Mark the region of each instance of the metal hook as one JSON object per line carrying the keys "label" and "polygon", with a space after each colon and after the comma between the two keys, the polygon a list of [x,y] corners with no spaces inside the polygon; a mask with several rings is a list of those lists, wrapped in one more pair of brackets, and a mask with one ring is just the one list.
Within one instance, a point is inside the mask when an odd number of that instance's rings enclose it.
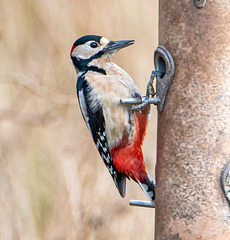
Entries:
{"label": "metal hook", "polygon": [[227,199],[229,204],[230,204],[230,162],[228,162],[224,167],[221,173],[221,179],[220,177],[221,182],[221,186],[226,198]]}
{"label": "metal hook", "polygon": [[[166,96],[170,85],[174,77],[175,71],[175,66],[174,61],[172,56],[167,49],[163,46],[158,46],[154,53],[154,60],[155,70],[152,72],[150,80],[147,87],[148,90],[149,85],[152,85],[153,81],[153,80],[156,76],[156,90],[155,97],[151,97],[147,98],[147,96],[138,98],[126,98],[120,99],[121,104],[138,105],[140,106],[134,107],[138,109],[146,105],[147,104],[152,104],[157,105],[158,111],[161,112],[163,111]],[[150,95],[153,96],[153,94]]]}
{"label": "metal hook", "polygon": [[168,50],[163,46],[158,46],[154,53],[154,61],[155,69],[160,72],[161,72],[163,77],[156,76],[156,96],[160,98],[160,102],[157,105],[158,111],[161,112],[163,111],[165,101],[168,90],[171,83],[174,77],[175,73],[175,65],[174,60],[172,56]]}
{"label": "metal hook", "polygon": [[[143,99],[131,98],[124,98],[120,99],[120,103],[123,104],[129,104],[134,105],[141,104],[146,100],[146,96],[145,96],[143,97],[141,98]],[[153,97],[155,98],[148,98],[148,104],[152,104],[157,105],[160,101],[161,100],[157,97]]]}
{"label": "metal hook", "polygon": [[149,201],[145,201],[135,200],[130,200],[129,204],[132,206],[144,207],[151,208],[155,208],[155,204]]}
{"label": "metal hook", "polygon": [[194,2],[197,8],[203,8],[205,6],[206,2],[206,0],[194,0]]}

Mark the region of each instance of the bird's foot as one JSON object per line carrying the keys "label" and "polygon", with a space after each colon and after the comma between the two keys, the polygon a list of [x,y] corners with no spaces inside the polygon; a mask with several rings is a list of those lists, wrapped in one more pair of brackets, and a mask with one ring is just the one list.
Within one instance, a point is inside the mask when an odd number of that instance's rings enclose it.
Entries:
{"label": "bird's foot", "polygon": [[144,107],[151,104],[157,105],[160,101],[160,98],[156,96],[156,92],[153,86],[153,82],[155,77],[157,76],[160,78],[164,77],[163,76],[163,73],[159,71],[153,70],[155,71],[152,71],[149,82],[148,81],[146,92],[146,96],[143,96],[143,97],[138,93],[132,93],[131,98],[124,98],[120,100],[121,104],[126,104],[130,106],[130,110],[133,111],[135,111],[142,112]]}
{"label": "bird's foot", "polygon": [[142,99],[141,97],[141,103],[137,105],[136,104],[131,106],[131,110],[134,111],[142,112],[143,108],[148,105],[150,104],[149,98],[150,97],[146,96]]}
{"label": "bird's foot", "polygon": [[157,76],[157,77],[161,78],[163,77],[163,73],[159,71],[155,70],[153,70],[151,74],[150,79],[147,85],[146,94],[146,96],[150,97],[154,97],[156,94],[156,92],[153,86],[153,82],[155,77]]}

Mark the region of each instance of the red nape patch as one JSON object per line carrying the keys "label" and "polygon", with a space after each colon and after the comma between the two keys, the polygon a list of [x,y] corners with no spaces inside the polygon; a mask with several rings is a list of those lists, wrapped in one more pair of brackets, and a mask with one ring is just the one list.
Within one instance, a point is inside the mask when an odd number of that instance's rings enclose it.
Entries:
{"label": "red nape patch", "polygon": [[116,147],[111,150],[111,154],[113,158],[113,163],[119,172],[121,172],[128,176],[137,181],[143,182],[144,178],[145,180],[147,176],[147,174],[145,170],[145,165],[141,146],[142,146],[146,131],[146,129],[148,118],[147,114],[143,113],[137,113],[134,119],[136,127],[136,132],[133,140],[131,144],[130,145],[127,141],[127,137],[124,137],[123,140],[120,145]]}
{"label": "red nape patch", "polygon": [[76,46],[77,45],[73,45],[70,52],[70,56],[72,56],[72,53]]}

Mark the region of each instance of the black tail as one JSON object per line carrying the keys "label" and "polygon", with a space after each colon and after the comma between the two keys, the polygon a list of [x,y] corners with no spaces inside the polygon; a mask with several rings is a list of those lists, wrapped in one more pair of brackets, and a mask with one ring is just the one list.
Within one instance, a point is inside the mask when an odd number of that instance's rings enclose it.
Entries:
{"label": "black tail", "polygon": [[149,174],[147,174],[147,178],[142,182],[138,182],[140,186],[148,198],[151,202],[154,202],[155,198],[155,182],[151,177]]}

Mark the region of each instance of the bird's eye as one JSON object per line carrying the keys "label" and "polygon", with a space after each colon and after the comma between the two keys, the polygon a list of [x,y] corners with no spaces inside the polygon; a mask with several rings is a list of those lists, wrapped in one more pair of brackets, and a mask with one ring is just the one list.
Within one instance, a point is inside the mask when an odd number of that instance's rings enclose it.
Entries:
{"label": "bird's eye", "polygon": [[96,42],[92,42],[90,45],[91,48],[95,48],[99,46],[98,45]]}

